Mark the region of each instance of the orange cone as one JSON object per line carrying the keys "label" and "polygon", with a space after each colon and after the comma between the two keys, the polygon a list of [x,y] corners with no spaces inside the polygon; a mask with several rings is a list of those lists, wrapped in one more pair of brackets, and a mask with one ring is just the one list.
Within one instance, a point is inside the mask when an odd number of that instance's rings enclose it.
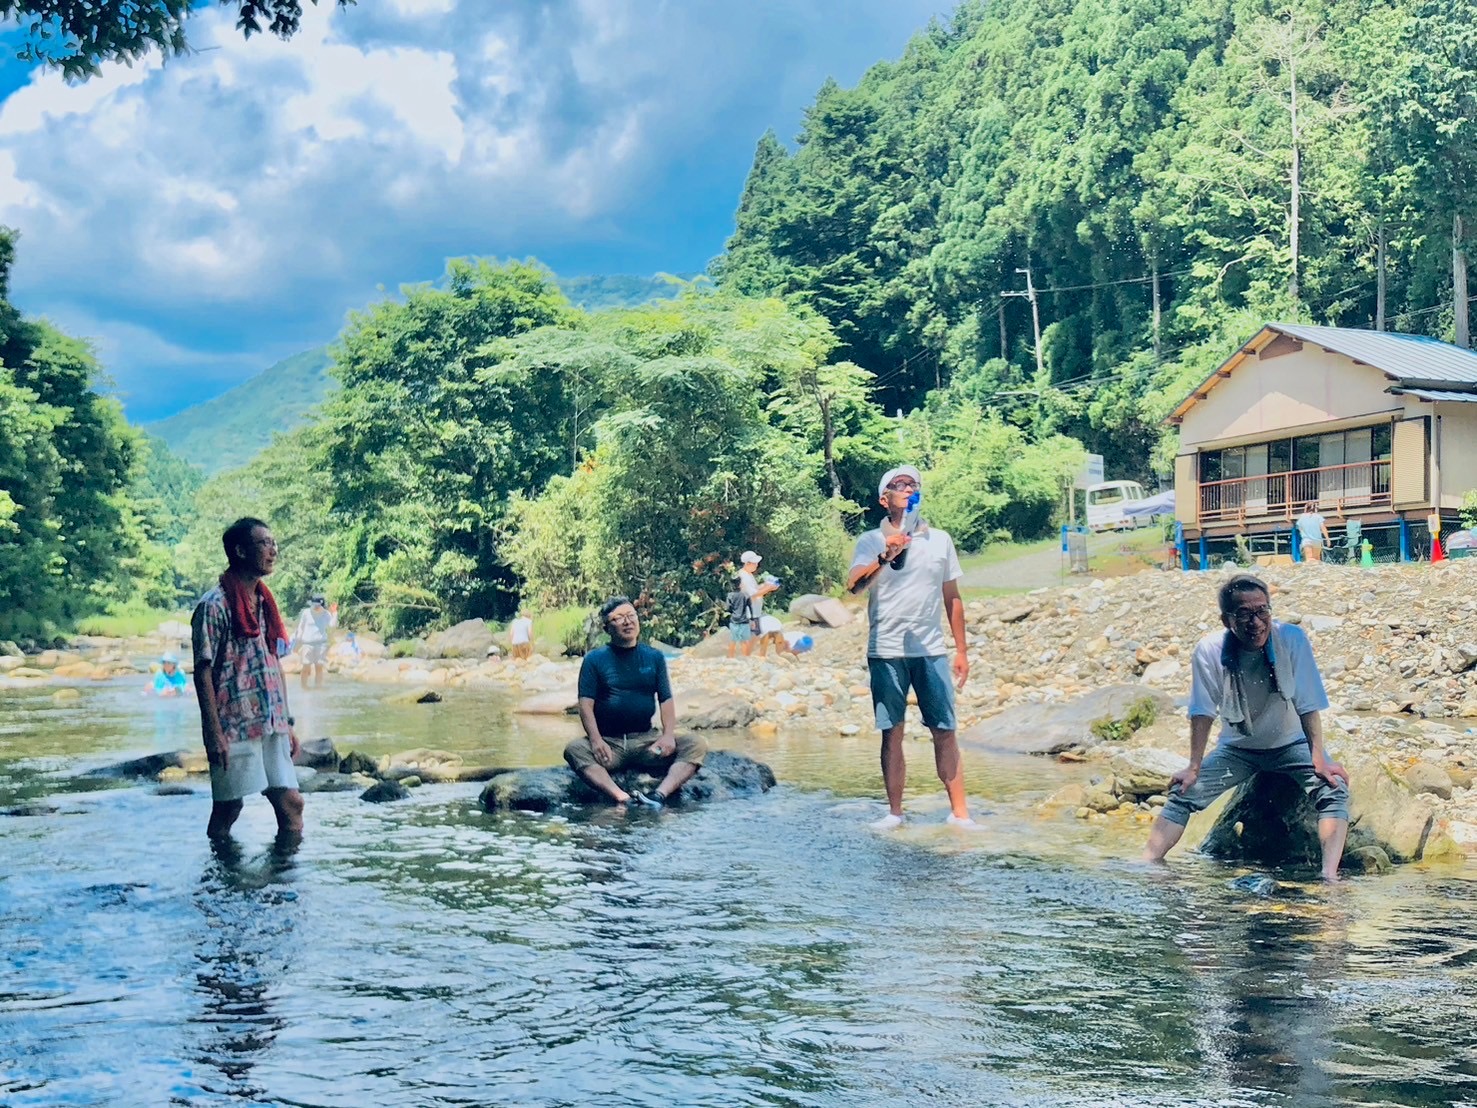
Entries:
{"label": "orange cone", "polygon": [[1441,543],[1439,533],[1432,535],[1431,558],[1432,563],[1440,562],[1446,560],[1446,556]]}

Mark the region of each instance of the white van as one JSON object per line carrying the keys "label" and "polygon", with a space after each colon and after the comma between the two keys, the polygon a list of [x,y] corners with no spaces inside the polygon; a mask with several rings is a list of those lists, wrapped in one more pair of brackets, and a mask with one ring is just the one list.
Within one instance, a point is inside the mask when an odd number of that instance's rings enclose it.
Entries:
{"label": "white van", "polygon": [[1149,521],[1125,515],[1125,508],[1132,504],[1146,499],[1146,493],[1139,483],[1131,481],[1106,481],[1089,486],[1086,492],[1086,519],[1088,527],[1095,532],[1119,529],[1131,529]]}

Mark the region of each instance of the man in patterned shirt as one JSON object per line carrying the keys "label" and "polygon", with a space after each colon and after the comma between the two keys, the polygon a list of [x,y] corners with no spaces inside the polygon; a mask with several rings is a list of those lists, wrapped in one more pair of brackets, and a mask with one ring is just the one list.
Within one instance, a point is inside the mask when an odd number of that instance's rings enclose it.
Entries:
{"label": "man in patterned shirt", "polygon": [[213,838],[225,838],[241,812],[243,798],[250,793],[263,792],[275,810],[280,834],[301,834],[304,804],[293,763],[299,747],[287,706],[285,682],[278,658],[287,651],[288,634],[275,600],[263,579],[274,570],[278,547],[267,525],[259,519],[243,518],[230,525],[221,538],[229,565],[217,584],[198,602],[191,619],[195,685],[201,712],[204,743],[210,766],[213,806],[207,833]]}

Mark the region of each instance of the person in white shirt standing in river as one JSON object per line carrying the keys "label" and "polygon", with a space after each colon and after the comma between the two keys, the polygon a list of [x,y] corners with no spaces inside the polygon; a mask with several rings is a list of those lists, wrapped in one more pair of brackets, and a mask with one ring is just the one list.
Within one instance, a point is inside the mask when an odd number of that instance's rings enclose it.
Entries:
{"label": "person in white shirt standing in river", "polygon": [[[950,801],[949,825],[970,830],[980,827],[969,815],[957,736],[954,694],[968,679],[964,608],[957,581],[963,573],[950,535],[921,521],[911,530],[904,525],[911,498],[921,493],[921,477],[916,467],[902,466],[885,473],[879,484],[879,501],[887,514],[880,527],[859,536],[847,585],[853,593],[868,589],[869,623],[868,664],[876,724],[881,734],[881,766],[890,813],[871,825],[877,830],[892,830],[905,822],[902,806],[906,772],[903,744],[908,691],[912,687],[924,722],[932,734],[936,768]],[[955,646],[951,660],[941,626],[946,613]]]}

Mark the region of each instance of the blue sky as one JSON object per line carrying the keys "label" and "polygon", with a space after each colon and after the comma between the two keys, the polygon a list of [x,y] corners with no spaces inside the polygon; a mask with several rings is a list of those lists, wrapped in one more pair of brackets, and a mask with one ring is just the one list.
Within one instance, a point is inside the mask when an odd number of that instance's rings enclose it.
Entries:
{"label": "blue sky", "polygon": [[298,38],[241,40],[220,8],[205,9],[190,25],[193,56],[115,68],[79,86],[8,60],[0,70],[0,222],[21,232],[11,297],[21,307],[93,340],[133,420],[152,420],[225,390],[282,357],[333,338],[349,312],[403,283],[436,279],[451,255],[535,256],[565,275],[701,270],[722,248],[757,138],[768,128],[791,140],[815,91],[828,76],[852,85],[872,63],[897,56],[911,35],[954,5],[934,0],[361,0],[354,9],[309,8]]}

